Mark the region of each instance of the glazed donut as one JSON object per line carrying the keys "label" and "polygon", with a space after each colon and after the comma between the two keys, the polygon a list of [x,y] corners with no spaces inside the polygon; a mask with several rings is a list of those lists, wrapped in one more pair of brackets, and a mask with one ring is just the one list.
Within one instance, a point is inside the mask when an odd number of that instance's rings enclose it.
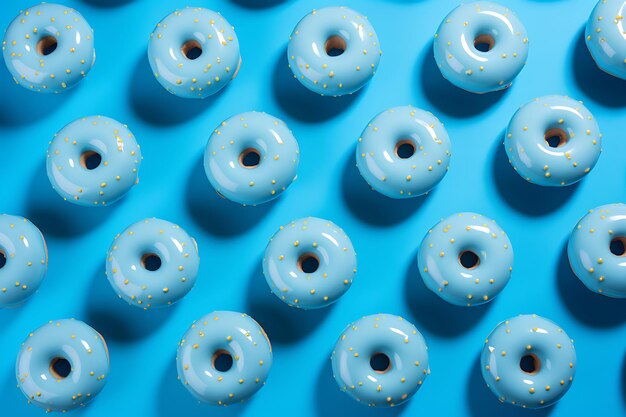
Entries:
{"label": "glazed donut", "polygon": [[460,5],[447,15],[438,28],[434,41],[434,56],[442,75],[454,85],[469,92],[481,94],[505,89],[510,86],[526,64],[528,52],[528,39],[525,27],[515,14],[506,7],[494,2],[479,1]]}
{"label": "glazed donut", "polygon": [[331,357],[334,378],[342,391],[360,403],[369,406],[396,406],[406,401],[416,393],[430,373],[427,348],[424,338],[414,325],[398,316],[387,314],[378,314],[365,317],[351,324],[344,330],[336,344]]}
{"label": "glazed donut", "polygon": [[199,267],[199,255],[196,241],[177,225],[157,218],[149,218],[132,225],[116,236],[109,248],[106,266],[106,274],[111,285],[120,298],[135,306],[145,309],[169,306],[184,297],[194,286]]}
{"label": "glazed donut", "polygon": [[487,338],[481,355],[481,368],[483,377],[487,385],[502,403],[506,402],[526,408],[537,408],[546,407],[558,401],[570,387],[575,373],[576,355],[573,342],[563,330],[552,321],[534,314],[532,315],[520,315],[500,323]]}
{"label": "glazed donut", "polygon": [[511,276],[514,257],[510,240],[505,233],[494,221],[479,214],[466,212],[455,214],[442,220],[429,231],[422,241],[417,261],[425,286],[449,303],[460,306],[474,306],[486,303],[499,294],[507,284]]}
{"label": "glazed donut", "polygon": [[13,307],[21,304],[36,292],[45,276],[48,265],[48,254],[45,240],[39,229],[26,218],[4,214],[0,218],[0,308]]}
{"label": "glazed donut", "polygon": [[179,379],[191,394],[199,400],[215,405],[225,406],[246,401],[261,389],[265,383],[272,365],[272,348],[266,333],[256,321],[245,314],[228,311],[214,311],[195,321],[185,334],[179,345],[176,358]]}
{"label": "glazed donut", "polygon": [[32,91],[48,93],[59,93],[74,86],[86,76],[95,63],[95,53],[92,29],[82,15],[73,9],[62,5],[42,3],[22,11],[11,23],[5,33],[2,48],[5,62],[16,83]]}
{"label": "glazed donut", "polygon": [[382,53],[376,33],[366,16],[346,7],[329,7],[314,10],[300,21],[291,34],[288,46],[288,61],[295,78],[308,89],[321,95],[339,96],[354,93],[368,83],[376,72]]}
{"label": "glazed donut", "polygon": [[626,80],[626,24],[624,21],[624,15],[626,15],[626,3],[622,0],[600,0],[595,7],[588,20],[585,31],[586,44],[590,52],[592,57],[600,69],[605,72],[618,78]]}
{"label": "glazed donut", "polygon": [[356,254],[349,238],[342,229],[330,221],[313,217],[295,220],[280,228],[269,241],[263,260],[263,272],[273,294],[292,307],[307,309],[314,309],[327,306],[338,300],[351,286],[356,270]]}
{"label": "glazed donut", "polygon": [[207,177],[219,195],[244,205],[257,205],[277,198],[295,180],[299,161],[299,149],[298,144],[292,133],[284,122],[268,114],[261,112],[246,112],[232,117],[221,123],[210,137],[205,150],[204,159],[204,166]]}
{"label": "glazed donut", "polygon": [[238,39],[233,28],[221,14],[204,8],[188,7],[181,10],[176,10],[159,22],[150,36],[148,55],[151,68],[158,82],[169,92],[180,97],[189,98],[205,98],[218,92],[237,76],[241,62]]}
{"label": "glazed donut", "polygon": [[58,132],[50,143],[47,153],[47,173],[52,186],[65,201],[84,206],[110,205],[123,197],[138,181],[138,169],[142,160],[140,148],[128,127],[113,119],[102,116],[90,116],[73,121]]}
{"label": "glazed donut", "polygon": [[369,122],[359,139],[356,150],[357,167],[365,181],[375,190],[388,197],[397,199],[414,197],[425,194],[437,185],[447,173],[451,154],[449,137],[442,123],[429,112],[409,106],[391,108],[379,114]]}
{"label": "glazed donut", "polygon": [[602,138],[598,125],[590,112],[582,103],[565,96],[543,96],[521,107],[515,114],[507,127],[504,144],[510,162],[518,174],[528,181],[541,186],[566,186],[578,182],[595,166],[600,155]]}
{"label": "glazed donut", "polygon": [[100,393],[105,384],[109,369],[109,355],[106,343],[100,334],[82,321],[71,319],[64,319],[49,322],[31,333],[22,344],[16,360],[16,375],[18,386],[30,402],[46,410],[64,412],[84,406]]}
{"label": "glazed donut", "polygon": [[626,298],[626,264],[623,259],[626,254],[626,205],[621,203],[604,205],[591,210],[583,217],[579,221],[571,233],[567,247],[569,261],[573,271],[586,287],[592,291],[612,298]]}

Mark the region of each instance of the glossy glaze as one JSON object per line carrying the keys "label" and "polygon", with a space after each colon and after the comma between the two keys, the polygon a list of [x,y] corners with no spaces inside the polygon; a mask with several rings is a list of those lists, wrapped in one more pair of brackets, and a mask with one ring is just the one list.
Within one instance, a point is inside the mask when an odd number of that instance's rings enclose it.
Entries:
{"label": "glossy glaze", "polygon": [[[580,102],[564,96],[546,96],[535,99],[518,109],[510,121],[505,134],[504,145],[511,164],[518,174],[531,183],[543,186],[568,186],[580,180],[596,165],[601,152],[602,137],[595,119],[588,109]],[[564,135],[559,141],[557,147],[550,146],[546,138],[559,131]]]}
{"label": "glossy glaze", "polygon": [[[320,95],[339,96],[353,93],[366,85],[376,72],[382,53],[376,32],[365,15],[346,7],[329,7],[314,10],[300,21],[291,34],[288,46],[288,61],[295,78],[310,90]],[[333,49],[343,50],[343,53],[334,56],[328,53]]]}
{"label": "glossy glaze", "polygon": [[[225,406],[246,401],[262,388],[265,383],[272,365],[272,347],[264,331],[255,320],[245,314],[229,311],[214,311],[195,321],[185,334],[179,345],[177,353],[177,366],[179,379],[191,394],[199,400],[215,405]],[[216,369],[214,357],[220,354],[228,354],[232,359],[232,368],[222,372]]]}
{"label": "glossy glaze", "polygon": [[[389,197],[398,199],[414,197],[427,193],[440,182],[448,171],[451,154],[451,146],[449,137],[442,123],[429,112],[409,106],[402,106],[389,109],[379,114],[369,122],[359,139],[356,150],[356,158],[357,166],[363,178],[373,189]],[[411,147],[413,154],[409,157],[403,159],[404,154],[398,150],[400,146]]]}
{"label": "glossy glaze", "polygon": [[[274,234],[267,246],[263,260],[263,272],[273,294],[292,307],[312,309],[328,306],[338,300],[351,287],[356,271],[356,253],[350,240],[343,230],[331,221],[313,217],[309,217],[290,222]],[[302,261],[311,258],[317,260],[317,267],[312,271],[302,265]]]}
{"label": "glossy glaze", "polygon": [[[220,13],[197,7],[187,7],[173,12],[158,23],[151,34],[148,52],[149,61],[154,75],[159,83],[169,92],[182,98],[205,98],[218,92],[236,77],[241,63],[239,43],[233,27]],[[202,51],[198,57],[186,52],[197,47]]]}
{"label": "glossy glaze", "polygon": [[616,77],[626,80],[626,24],[624,21],[624,15],[626,15],[626,1],[622,0],[600,0],[593,10],[588,20],[585,31],[585,37],[587,46],[594,60],[600,69],[605,72]]}
{"label": "glossy glaze", "polygon": [[[82,321],[71,319],[64,319],[49,322],[31,333],[22,344],[17,357],[15,370],[18,385],[29,402],[49,411],[68,411],[85,405],[99,394],[106,383],[109,370],[109,356],[106,344],[102,336],[95,330]],[[54,372],[52,365],[58,357],[69,362],[71,370],[66,377]]]}
{"label": "glossy glaze", "polygon": [[36,292],[44,278],[48,265],[48,256],[46,244],[43,235],[35,225],[25,218],[17,216],[2,214],[0,218],[0,308],[13,307],[21,304]]}
{"label": "glossy glaze", "polygon": [[196,241],[177,225],[157,218],[149,218],[131,225],[116,237],[109,248],[106,266],[106,275],[113,288],[120,298],[135,306],[146,309],[169,306],[184,297],[194,286],[199,267],[199,256]]}
{"label": "glossy glaze", "polygon": [[[405,402],[417,392],[430,372],[427,348],[424,338],[415,326],[401,317],[389,314],[377,314],[364,317],[346,327],[336,344],[331,357],[334,378],[342,391],[360,403],[369,406],[394,406]],[[376,370],[372,367],[370,361],[373,356],[379,354],[385,354],[389,360],[389,365],[386,369]]]}
{"label": "glossy glaze", "polygon": [[[70,7],[57,4],[42,3],[22,11],[11,23],[6,30],[2,46],[4,60],[16,84],[32,91],[47,93],[59,93],[74,86],[86,76],[94,64],[96,56],[94,47],[93,30],[80,13]],[[51,44],[56,45],[56,49],[52,50]]]}
{"label": "glossy glaze", "polygon": [[[554,322],[534,314],[532,315],[520,315],[500,323],[486,339],[481,356],[481,368],[485,382],[500,402],[512,404],[526,408],[537,408],[546,407],[558,401],[570,388],[575,373],[576,355],[572,339]],[[521,369],[521,361],[527,355],[534,359],[534,368]]]}
{"label": "glossy glaze", "polygon": [[592,291],[612,298],[626,298],[626,264],[624,254],[619,246],[612,251],[611,248],[612,242],[626,242],[626,205],[620,203],[601,206],[589,211],[585,216],[581,218],[571,233],[568,245],[568,258],[573,271],[580,280]]}
{"label": "glossy glaze", "polygon": [[[505,6],[492,2],[480,1],[460,5],[447,15],[438,28],[434,41],[434,53],[437,64],[443,76],[454,85],[467,91],[475,93],[487,93],[508,88],[524,67],[528,53],[528,38],[525,27],[515,14]],[[490,49],[485,51],[478,50],[475,45],[485,43],[485,39],[491,43]]]}
{"label": "glossy glaze", "polygon": [[[280,195],[296,179],[299,162],[299,149],[297,141],[288,127],[282,120],[263,112],[246,112],[234,116],[222,122],[214,131],[207,144],[204,155],[204,168],[210,183],[221,196],[244,205],[256,205],[272,200]],[[259,160],[256,166],[243,166],[243,156],[250,152],[257,153]]]}

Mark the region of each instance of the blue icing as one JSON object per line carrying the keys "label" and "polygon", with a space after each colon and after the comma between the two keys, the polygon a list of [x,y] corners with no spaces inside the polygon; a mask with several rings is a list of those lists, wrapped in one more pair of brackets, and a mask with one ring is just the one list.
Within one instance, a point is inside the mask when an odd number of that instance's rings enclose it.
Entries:
{"label": "blue icing", "polygon": [[48,93],[59,93],[74,86],[87,75],[94,64],[96,56],[94,47],[93,30],[79,12],[63,5],[42,3],[22,11],[11,23],[6,31],[2,45],[4,60],[16,83],[32,91]]}
{"label": "blue icing", "polygon": [[157,80],[166,90],[175,95],[186,98],[205,98],[216,93],[226,86],[237,75],[241,62],[238,40],[233,27],[221,14],[204,8],[188,7],[173,12],[162,20],[151,33],[148,54],[150,65]]}
{"label": "blue icing", "polygon": [[515,14],[506,7],[496,3],[481,1],[461,5],[454,9],[440,24],[434,39],[434,56],[442,75],[455,86],[474,93],[486,93],[507,88],[524,67],[528,53],[528,39],[525,27]]}
{"label": "blue icing", "polygon": [[206,146],[204,157],[204,168],[210,183],[221,196],[244,205],[255,205],[269,201],[277,197],[296,179],[299,160],[299,149],[298,144],[292,133],[282,120],[262,112],[246,112],[232,117],[224,121],[215,129]]}
{"label": "blue icing", "polygon": [[581,180],[596,164],[600,155],[602,138],[598,125],[589,110],[580,102],[564,96],[546,96],[536,99],[521,107],[512,118],[506,130],[504,145],[511,164],[518,174],[531,183],[543,186],[566,186]]}
{"label": "blue icing", "polygon": [[[264,331],[255,320],[245,314],[229,311],[214,311],[195,321],[180,341],[177,353],[177,366],[179,379],[191,394],[199,400],[215,405],[225,406],[246,401],[264,386],[272,365],[272,347]],[[229,356],[231,365],[228,369],[219,365],[219,361]]]}
{"label": "blue icing", "polygon": [[116,237],[109,248],[106,266],[106,274],[110,283],[120,298],[135,306],[146,309],[169,306],[184,297],[194,286],[199,267],[199,256],[196,241],[177,225],[157,218],[149,218],[131,225]]}
{"label": "blue icing", "polygon": [[427,233],[421,244],[417,259],[420,272],[425,285],[432,291],[451,304],[462,306],[473,306],[483,304],[491,300],[503,290],[511,276],[514,257],[510,241],[504,231],[492,220],[479,214],[465,212],[456,214],[442,220]]}
{"label": "blue icing", "polygon": [[[409,106],[394,107],[381,113],[371,120],[359,139],[356,151],[357,166],[362,176],[373,189],[389,197],[398,199],[414,197],[427,193],[440,182],[448,171],[451,149],[449,137],[442,123],[429,112]],[[405,150],[411,151],[406,155]]]}
{"label": "blue icing", "polygon": [[573,342],[565,332],[552,321],[533,314],[534,315],[520,315],[500,323],[487,338],[481,355],[481,368],[483,377],[487,385],[499,400],[526,408],[537,408],[546,407],[558,401],[570,388],[575,373],[576,355]]}
{"label": "blue icing", "polygon": [[376,72],[382,52],[376,33],[366,16],[346,7],[329,7],[312,11],[300,21],[292,32],[288,46],[288,61],[295,78],[311,91],[321,95],[338,96],[355,92],[364,86]]}
{"label": "blue icing", "polygon": [[356,254],[349,238],[341,228],[330,221],[318,218],[310,217],[294,221],[284,226],[272,237],[267,247],[263,261],[263,271],[267,282],[274,294],[290,306],[306,309],[320,308],[330,305],[347,292],[351,285],[356,271]]}
{"label": "blue icing", "polygon": [[[427,348],[424,338],[414,325],[398,316],[387,314],[377,314],[364,317],[348,326],[341,335],[334,348],[331,358],[334,377],[341,390],[360,403],[369,406],[394,406],[405,402],[417,392],[430,372]],[[384,358],[376,364],[375,360]]]}
{"label": "blue icing", "polygon": [[[106,344],[102,336],[95,330],[82,321],[71,319],[51,321],[32,332],[22,344],[17,357],[15,369],[18,386],[30,402],[48,411],[68,411],[85,405],[100,393],[104,386],[109,372],[109,356]],[[69,374],[60,374],[57,361],[69,363]]]}
{"label": "blue icing", "polygon": [[626,80],[626,24],[624,21],[624,15],[626,15],[626,3],[622,0],[600,0],[593,10],[588,20],[585,31],[585,37],[587,46],[594,60],[600,69],[605,72],[616,77]]}

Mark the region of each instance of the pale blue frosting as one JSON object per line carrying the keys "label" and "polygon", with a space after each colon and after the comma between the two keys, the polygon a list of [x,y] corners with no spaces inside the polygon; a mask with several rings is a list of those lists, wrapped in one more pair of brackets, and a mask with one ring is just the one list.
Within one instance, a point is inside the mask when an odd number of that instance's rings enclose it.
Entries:
{"label": "pale blue frosting", "polygon": [[[364,317],[346,327],[336,344],[331,357],[334,378],[342,391],[360,403],[369,406],[394,406],[405,402],[417,392],[430,372],[427,347],[424,338],[414,325],[401,317],[389,314],[377,314]],[[374,369],[371,364],[371,358],[381,354],[387,357],[389,366],[385,369]]]}
{"label": "pale blue frosting", "polygon": [[[518,174],[531,183],[543,186],[567,186],[579,181],[594,167],[600,157],[602,138],[597,122],[589,110],[580,102],[564,96],[545,96],[534,100],[519,109],[510,121],[505,134],[504,145],[511,164]],[[562,137],[550,145],[547,139],[560,133]]]}
{"label": "pale blue frosting", "polygon": [[[59,93],[74,86],[87,75],[94,64],[96,56],[94,47],[93,30],[80,13],[70,7],[57,4],[42,3],[20,12],[6,30],[2,46],[4,60],[16,83],[32,91],[48,93]],[[52,45],[57,45],[54,51]]]}
{"label": "pale blue frosting", "polygon": [[[575,373],[576,355],[572,339],[554,322],[534,314],[532,315],[520,315],[500,323],[487,338],[481,356],[481,368],[485,382],[500,402],[513,404],[526,408],[537,408],[546,407],[558,401],[570,388]],[[532,363],[531,367],[522,367],[524,357]]]}
{"label": "pale blue frosting", "polygon": [[[233,27],[220,13],[197,7],[188,7],[176,10],[159,22],[151,34],[148,55],[151,68],[158,82],[169,92],[180,97],[189,98],[205,98],[218,92],[236,77],[241,61],[238,40]],[[202,52],[197,57],[186,52],[196,47]]]}
{"label": "pale blue frosting", "polygon": [[[448,171],[451,154],[451,144],[446,130],[441,122],[429,112],[409,106],[402,106],[389,109],[381,113],[369,122],[359,139],[356,150],[357,167],[365,181],[375,190],[389,197],[398,199],[414,197],[427,193],[440,182]],[[400,145],[413,149],[410,157],[400,151]]]}
{"label": "pale blue frosting", "polygon": [[[72,203],[85,206],[103,206],[112,204],[124,196],[138,181],[138,171],[142,158],[139,146],[127,126],[113,119],[102,116],[89,116],[77,120],[67,125],[55,135],[49,146],[47,153],[47,173],[53,187],[63,199]],[[99,164],[94,168],[91,164],[97,153]]]}
{"label": "pale blue frosting", "polygon": [[[310,90],[320,95],[339,96],[353,93],[366,85],[376,72],[382,53],[376,32],[365,15],[346,7],[328,7],[312,11],[300,21],[292,32],[288,46],[288,61],[295,78]],[[333,56],[328,53],[332,49],[344,50],[341,54]]]}
{"label": "pale blue frosting", "polygon": [[[524,25],[512,11],[497,3],[480,1],[460,5],[447,15],[438,28],[434,41],[434,56],[442,75],[455,86],[474,93],[485,93],[501,90],[510,86],[514,79],[521,71],[525,65],[528,53],[528,38]],[[491,44],[491,48],[484,51],[477,49],[476,44]]]}
{"label": "pale blue frosting", "polygon": [[[49,322],[31,333],[22,344],[17,357],[15,370],[18,386],[31,403],[49,411],[68,411],[85,405],[100,393],[104,386],[109,372],[109,356],[106,344],[102,336],[95,330],[82,321],[71,319],[64,319]],[[68,362],[71,368],[68,375],[61,375],[53,370],[53,364],[60,359]]]}
{"label": "pale blue frosting", "polygon": [[[280,228],[269,241],[263,261],[263,271],[268,284],[275,295],[290,306],[306,309],[313,309],[327,306],[338,300],[350,287],[356,273],[356,254],[350,239],[340,227],[328,220],[312,217],[295,220]],[[302,263],[314,259],[316,267],[310,270]]]}
{"label": "pale blue frosting", "polygon": [[626,80],[626,22],[623,21],[626,14],[626,1],[622,0],[600,0],[593,10],[586,25],[585,36],[587,46],[594,60],[600,69],[605,72],[616,77]]}

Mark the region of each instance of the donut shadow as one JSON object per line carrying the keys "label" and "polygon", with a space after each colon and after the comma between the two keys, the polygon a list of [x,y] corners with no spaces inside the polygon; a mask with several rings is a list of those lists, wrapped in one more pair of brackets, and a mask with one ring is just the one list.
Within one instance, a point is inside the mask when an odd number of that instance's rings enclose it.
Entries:
{"label": "donut shadow", "polygon": [[270,211],[275,204],[278,198],[256,206],[244,206],[220,197],[211,185],[205,173],[202,153],[194,165],[186,185],[186,204],[188,212],[197,224],[212,234],[225,237],[234,236],[250,231],[255,228]]}
{"label": "donut shadow", "polygon": [[626,405],[626,356],[625,354],[624,359],[622,364],[621,377],[621,386],[622,402],[623,400],[625,407]]}
{"label": "donut shadow", "polygon": [[613,76],[603,71],[597,66],[588,49],[585,42],[585,26],[583,25],[571,48],[572,63],[571,66],[575,82],[582,92],[595,101],[607,107],[622,107],[626,106],[626,81]]}
{"label": "donut shadow", "polygon": [[253,9],[262,9],[274,7],[287,1],[288,0],[230,0],[234,3],[242,7]]}
{"label": "donut shadow", "polygon": [[563,245],[556,272],[558,292],[567,309],[578,321],[590,326],[604,328],[619,326],[626,322],[626,300],[607,297],[593,292],[586,287],[573,272],[570,265],[567,252],[567,246],[568,240],[566,240]]}

